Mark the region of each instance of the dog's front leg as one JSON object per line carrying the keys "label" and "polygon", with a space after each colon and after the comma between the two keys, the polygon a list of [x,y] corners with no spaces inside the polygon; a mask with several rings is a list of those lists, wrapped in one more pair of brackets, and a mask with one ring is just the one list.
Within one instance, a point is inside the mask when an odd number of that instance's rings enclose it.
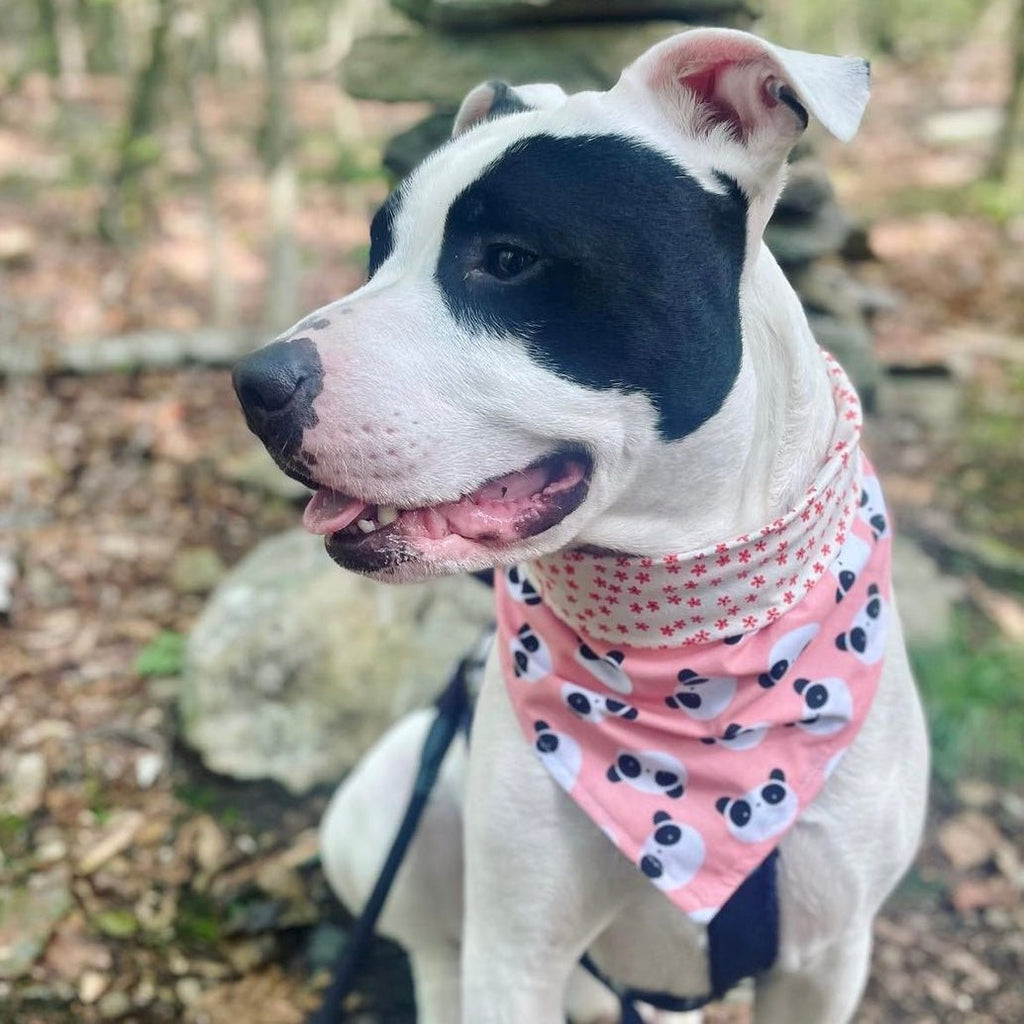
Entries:
{"label": "dog's front leg", "polygon": [[593,937],[605,927],[625,899],[619,853],[563,793],[528,746],[513,715],[499,670],[492,658],[473,723],[466,814],[466,915],[463,958],[463,1024],[564,1024],[564,993],[571,970]]}
{"label": "dog's front leg", "polygon": [[846,936],[802,959],[799,965],[780,964],[757,982],[754,1019],[757,1024],[844,1024],[851,1019],[858,1005],[869,971],[872,942],[871,925],[869,920],[861,929]]}

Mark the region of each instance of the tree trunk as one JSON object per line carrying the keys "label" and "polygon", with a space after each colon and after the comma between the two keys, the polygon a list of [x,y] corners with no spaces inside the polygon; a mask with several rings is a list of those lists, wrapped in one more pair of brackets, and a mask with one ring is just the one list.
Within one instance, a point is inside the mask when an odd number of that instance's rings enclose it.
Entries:
{"label": "tree trunk", "polygon": [[1004,118],[987,171],[987,177],[1008,184],[1015,149],[1019,140],[1020,125],[1024,111],[1024,0],[1018,0],[1012,31],[1013,58],[1010,95],[1004,110]]}
{"label": "tree trunk", "polygon": [[189,56],[183,78],[186,106],[189,111],[191,144],[199,162],[199,180],[203,201],[205,226],[210,264],[210,279],[211,319],[216,326],[224,327],[237,323],[237,309],[236,294],[225,252],[223,227],[216,196],[217,167],[209,148],[202,119],[200,97],[197,85],[205,58],[198,31],[194,31],[191,37],[185,41]]}
{"label": "tree trunk", "polygon": [[143,180],[144,172],[155,163],[159,155],[159,147],[154,130],[159,92],[167,75],[170,31],[174,12],[175,0],[159,0],[156,21],[151,32],[149,58],[134,84],[127,120],[119,147],[119,163],[108,185],[107,195],[100,212],[99,233],[108,241],[122,243],[141,230],[146,200]]}
{"label": "tree trunk", "polygon": [[298,292],[298,257],[294,235],[294,225],[297,195],[297,183],[293,157],[294,139],[288,103],[286,68],[287,45],[286,36],[286,7],[275,0],[255,0],[260,18],[267,79],[266,119],[262,130],[260,149],[269,191],[270,244],[269,249],[269,278],[264,314],[267,324],[273,329],[284,328],[296,318]]}

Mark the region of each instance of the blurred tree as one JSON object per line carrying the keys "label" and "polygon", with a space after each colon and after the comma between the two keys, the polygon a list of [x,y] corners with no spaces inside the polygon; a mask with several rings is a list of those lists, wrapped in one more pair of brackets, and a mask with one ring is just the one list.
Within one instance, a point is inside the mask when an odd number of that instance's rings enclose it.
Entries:
{"label": "blurred tree", "polygon": [[1021,122],[1024,115],[1024,0],[1017,0],[1012,37],[1013,51],[1010,94],[1005,108],[1003,121],[988,168],[988,177],[1008,184],[1011,173],[1013,156],[1020,141]]}
{"label": "blurred tree", "polygon": [[297,182],[294,158],[294,131],[288,105],[286,7],[275,0],[256,0],[260,21],[265,60],[267,91],[265,120],[261,131],[259,148],[269,188],[270,245],[269,258],[269,279],[264,315],[267,324],[274,329],[284,328],[295,319],[298,288],[298,258],[294,236],[294,224],[297,201]]}
{"label": "blurred tree", "polygon": [[100,210],[98,228],[101,238],[116,243],[124,243],[142,227],[145,215],[146,199],[143,179],[145,172],[159,159],[160,149],[156,134],[156,117],[159,93],[168,73],[170,33],[177,0],[158,0],[155,19],[151,32],[149,57],[137,77],[132,89],[127,119],[118,148],[117,166],[108,184],[107,193]]}

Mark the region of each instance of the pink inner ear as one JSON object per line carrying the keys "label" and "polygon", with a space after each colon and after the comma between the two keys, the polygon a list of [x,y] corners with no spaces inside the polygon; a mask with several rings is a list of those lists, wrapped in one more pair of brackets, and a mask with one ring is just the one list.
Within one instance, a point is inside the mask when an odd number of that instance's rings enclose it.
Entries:
{"label": "pink inner ear", "polygon": [[682,76],[679,80],[681,85],[696,94],[716,122],[731,124],[740,140],[746,137],[749,127],[735,107],[724,98],[719,89],[720,72],[731,65],[731,61],[722,61],[717,63],[708,65],[697,72]]}

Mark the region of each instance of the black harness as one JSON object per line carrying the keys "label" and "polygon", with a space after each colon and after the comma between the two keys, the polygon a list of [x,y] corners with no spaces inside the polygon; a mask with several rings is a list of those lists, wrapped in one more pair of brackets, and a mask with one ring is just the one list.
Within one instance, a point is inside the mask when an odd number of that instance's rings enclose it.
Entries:
{"label": "black harness", "polygon": [[[743,978],[757,976],[774,966],[778,950],[779,919],[777,889],[777,849],[773,852],[746,878],[708,925],[708,949],[711,991],[700,996],[683,998],[667,994],[620,987],[598,968],[587,953],[580,965],[615,994],[621,1005],[621,1024],[644,1024],[635,1004],[639,1001],[669,1012],[690,1012],[720,998]],[[396,875],[413,838],[448,749],[460,730],[468,736],[472,718],[472,703],[467,682],[472,659],[463,658],[435,703],[436,715],[424,741],[412,793],[396,835],[371,894],[339,956],[319,1009],[310,1016],[307,1024],[336,1024],[343,1019],[342,1002],[352,987],[359,964],[369,946],[378,919]],[[477,574],[485,583],[492,584],[490,572]]]}

